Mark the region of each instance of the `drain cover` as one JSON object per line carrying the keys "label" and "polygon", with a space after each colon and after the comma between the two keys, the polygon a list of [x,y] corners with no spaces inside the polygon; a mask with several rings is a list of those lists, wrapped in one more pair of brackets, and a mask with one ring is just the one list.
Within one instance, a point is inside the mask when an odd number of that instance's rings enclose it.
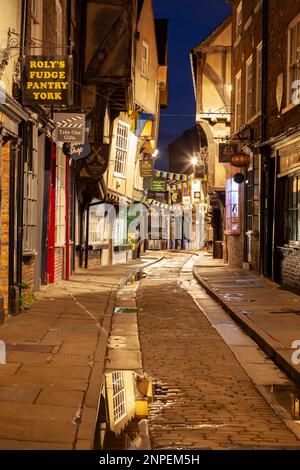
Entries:
{"label": "drain cover", "polygon": [[124,307],[118,307],[114,309],[114,313],[119,314],[123,314],[136,313],[140,310],[138,308]]}

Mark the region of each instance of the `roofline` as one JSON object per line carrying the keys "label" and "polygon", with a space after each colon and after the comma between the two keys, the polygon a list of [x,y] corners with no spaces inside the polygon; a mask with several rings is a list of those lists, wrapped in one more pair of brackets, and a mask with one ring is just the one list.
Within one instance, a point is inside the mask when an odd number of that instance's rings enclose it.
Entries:
{"label": "roofline", "polygon": [[229,25],[232,21],[232,13],[226,17],[209,35],[208,37],[191,49],[191,53],[200,46],[202,46],[206,45],[206,43],[210,41],[216,36],[220,33],[222,29]]}

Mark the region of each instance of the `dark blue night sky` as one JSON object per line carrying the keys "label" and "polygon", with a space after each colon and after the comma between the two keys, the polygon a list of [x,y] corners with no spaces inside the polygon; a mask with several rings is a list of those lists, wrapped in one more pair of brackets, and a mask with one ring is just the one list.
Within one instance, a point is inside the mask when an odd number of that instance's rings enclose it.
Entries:
{"label": "dark blue night sky", "polygon": [[[224,0],[153,0],[156,18],[169,18],[169,105],[168,109],[162,111],[160,132],[159,147],[161,157],[157,162],[157,167],[165,169],[167,164],[166,151],[168,145],[178,137],[187,129],[193,126],[195,122],[195,103],[189,55],[190,50],[207,37],[223,20],[231,11],[231,6]],[[163,116],[170,114],[191,115],[188,117],[173,117]]]}

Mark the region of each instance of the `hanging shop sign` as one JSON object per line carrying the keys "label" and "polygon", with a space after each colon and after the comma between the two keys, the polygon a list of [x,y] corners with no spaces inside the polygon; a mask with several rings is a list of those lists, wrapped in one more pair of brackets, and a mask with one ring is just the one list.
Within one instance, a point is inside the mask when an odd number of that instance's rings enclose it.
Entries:
{"label": "hanging shop sign", "polygon": [[110,144],[101,144],[96,146],[91,146],[91,150],[90,154],[86,159],[82,168],[80,172],[80,177],[86,178],[90,178],[94,180],[99,180],[106,171],[108,166]]}
{"label": "hanging shop sign", "polygon": [[153,160],[152,156],[144,156],[140,161],[140,176],[144,178],[151,178],[151,180],[154,176],[154,158]]}
{"label": "hanging shop sign", "polygon": [[230,163],[231,159],[232,156],[237,153],[237,144],[233,144],[227,143],[226,144],[222,143],[224,144],[219,144],[219,163]]}
{"label": "hanging shop sign", "polygon": [[166,180],[158,179],[153,179],[151,182],[151,191],[160,192],[166,192],[167,190],[167,185]]}
{"label": "hanging shop sign", "polygon": [[25,56],[23,60],[22,89],[22,101],[23,105],[39,105],[60,107],[65,105],[68,106],[72,105],[73,99],[72,68],[72,56]]}
{"label": "hanging shop sign", "polygon": [[56,141],[62,143],[84,144],[85,140],[85,114],[79,113],[55,113],[54,118],[56,129]]}
{"label": "hanging shop sign", "polygon": [[173,193],[171,197],[172,203],[178,203],[182,202],[182,197],[181,192],[177,192]]}

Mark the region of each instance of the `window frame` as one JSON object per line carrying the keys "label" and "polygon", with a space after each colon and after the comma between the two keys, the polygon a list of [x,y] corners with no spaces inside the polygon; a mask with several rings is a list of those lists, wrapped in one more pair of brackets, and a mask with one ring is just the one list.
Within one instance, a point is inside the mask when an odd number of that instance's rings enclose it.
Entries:
{"label": "window frame", "polygon": [[114,171],[114,175],[117,176],[126,177],[126,168],[128,157],[129,146],[130,132],[130,128],[129,124],[119,120],[118,122],[116,134],[115,157]]}
{"label": "window frame", "polygon": [[26,158],[24,164],[24,184],[23,207],[23,229],[22,250],[23,254],[30,253],[34,253],[36,250],[37,241],[36,237],[37,221],[37,211],[38,189],[38,161],[37,142],[32,123],[28,121],[26,130],[28,141],[28,145],[26,153]]}
{"label": "window frame", "polygon": [[[287,177],[285,181],[284,198],[284,212],[285,216],[284,218],[285,222],[284,227],[284,239],[286,244],[300,246],[300,173],[298,173]],[[298,191],[294,192],[294,185],[296,181],[297,190]],[[295,231],[296,235],[294,238],[294,232]]]}
{"label": "window frame", "polygon": [[113,407],[114,421],[114,425],[117,425],[123,419],[127,416],[126,396],[125,379],[125,375],[123,371],[117,371],[112,373],[112,389]]}
{"label": "window frame", "polygon": [[31,0],[31,16],[33,21],[36,25],[41,23],[42,22],[43,4],[43,0]]}

